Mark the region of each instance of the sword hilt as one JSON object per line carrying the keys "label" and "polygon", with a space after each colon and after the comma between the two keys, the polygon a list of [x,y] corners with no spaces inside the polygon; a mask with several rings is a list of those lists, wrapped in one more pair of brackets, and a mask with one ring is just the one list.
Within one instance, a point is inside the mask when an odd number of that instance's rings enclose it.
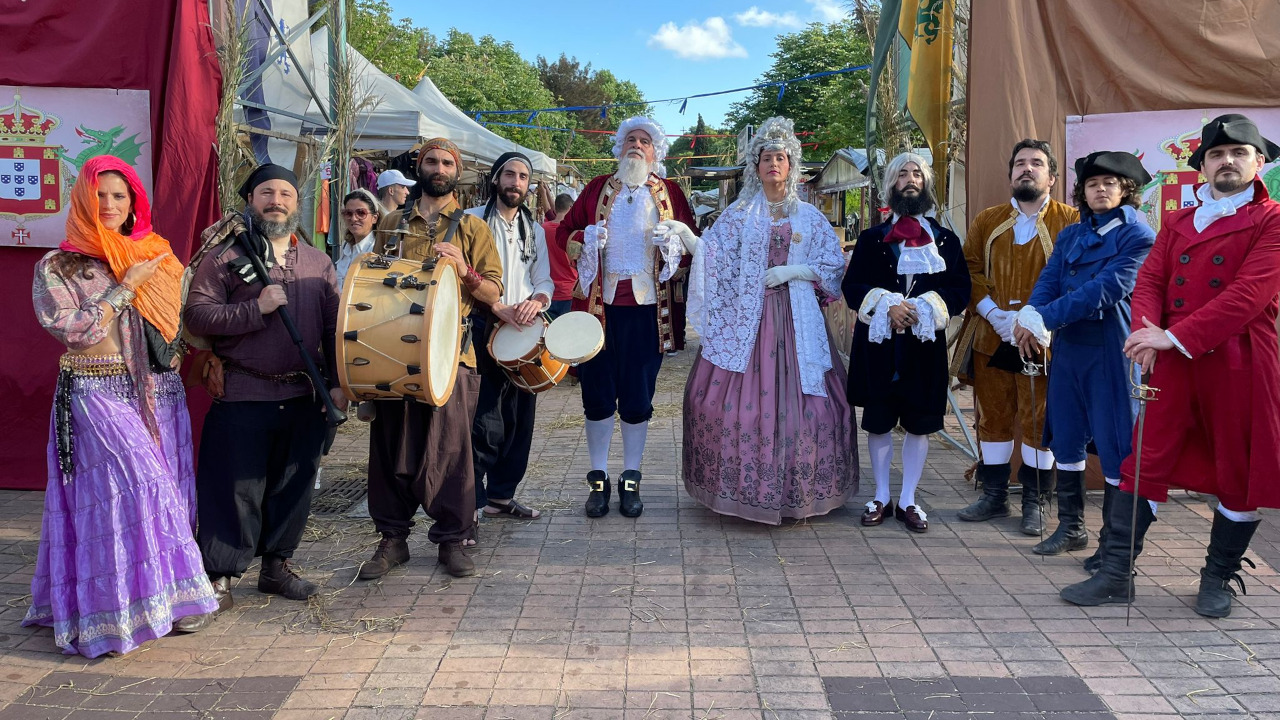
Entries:
{"label": "sword hilt", "polygon": [[1042,364],[1033,361],[1029,359],[1023,358],[1022,363],[1023,363],[1022,374],[1029,377],[1037,377],[1042,375]]}
{"label": "sword hilt", "polygon": [[1130,394],[1132,398],[1141,402],[1147,402],[1157,400],[1157,394],[1161,389],[1149,385],[1145,382],[1145,378],[1141,378],[1136,382],[1131,372],[1128,377],[1129,383],[1131,387]]}

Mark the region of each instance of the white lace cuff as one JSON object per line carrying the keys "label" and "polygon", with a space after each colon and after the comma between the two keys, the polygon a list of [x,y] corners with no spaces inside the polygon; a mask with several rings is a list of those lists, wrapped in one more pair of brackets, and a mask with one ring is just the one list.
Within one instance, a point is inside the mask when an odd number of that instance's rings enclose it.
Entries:
{"label": "white lace cuff", "polygon": [[1015,316],[1015,324],[1031,332],[1039,344],[1043,347],[1047,347],[1051,339],[1051,335],[1044,323],[1042,316],[1033,306],[1028,305],[1021,308]]}
{"label": "white lace cuff", "polygon": [[583,232],[583,248],[578,263],[579,285],[584,295],[589,295],[591,286],[598,274],[600,250],[597,225],[588,225]]}
{"label": "white lace cuff", "polygon": [[662,253],[664,263],[659,275],[659,282],[667,282],[679,268],[681,260],[685,250],[685,245],[681,238],[678,234],[668,233],[665,238],[665,244],[658,246]]}
{"label": "white lace cuff", "polygon": [[919,296],[918,300],[922,301],[932,308],[935,330],[942,330],[946,328],[950,321],[951,317],[946,305],[940,295],[934,291],[930,291]]}
{"label": "white lace cuff", "polygon": [[911,327],[913,334],[922,341],[935,341],[937,329],[934,308],[928,301],[918,297],[906,300],[913,305],[917,312],[918,322]]}
{"label": "white lace cuff", "polygon": [[916,274],[931,274],[946,271],[946,265],[937,250],[935,243],[931,242],[927,245],[916,247],[903,247],[897,265],[897,271],[899,275]]}
{"label": "white lace cuff", "polygon": [[858,310],[858,318],[864,323],[869,325],[872,321],[872,317],[879,300],[890,291],[880,288],[875,288],[868,292]]}
{"label": "white lace cuff", "polygon": [[902,303],[904,299],[900,293],[890,293],[886,291],[880,297],[875,306],[869,326],[869,342],[880,343],[889,338],[893,334],[888,313],[889,308]]}

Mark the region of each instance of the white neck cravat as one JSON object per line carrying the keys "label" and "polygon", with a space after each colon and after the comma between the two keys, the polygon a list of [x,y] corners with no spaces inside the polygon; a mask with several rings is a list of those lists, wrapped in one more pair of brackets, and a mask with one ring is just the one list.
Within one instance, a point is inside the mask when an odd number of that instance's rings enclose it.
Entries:
{"label": "white neck cravat", "polygon": [[1213,198],[1209,182],[1197,188],[1196,196],[1202,202],[1196,209],[1192,220],[1197,232],[1203,233],[1212,223],[1221,218],[1234,215],[1240,207],[1252,201],[1254,197],[1254,185],[1249,185],[1244,191],[1219,199]]}

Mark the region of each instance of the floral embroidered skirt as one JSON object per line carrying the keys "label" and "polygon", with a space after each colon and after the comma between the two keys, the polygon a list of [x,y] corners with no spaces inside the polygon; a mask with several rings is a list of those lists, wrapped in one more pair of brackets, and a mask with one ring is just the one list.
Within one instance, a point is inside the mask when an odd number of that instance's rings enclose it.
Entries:
{"label": "floral embroidered skirt", "polygon": [[826,398],[802,394],[789,292],[784,287],[766,291],[759,333],[745,373],[732,372],[715,366],[699,354],[689,375],[684,398],[683,477],[686,490],[692,497],[715,512],[771,524],[825,514],[841,506],[858,491],[859,472],[857,444],[850,408],[846,398],[846,371],[828,335],[833,354],[832,369],[825,374]]}
{"label": "floral embroidered skirt", "polygon": [[145,427],[129,375],[75,376],[71,379],[71,427],[73,432],[74,472],[65,478],[59,467],[55,428],[51,428],[48,456],[49,475],[36,570],[32,583],[32,604],[22,624],[53,627],[55,643],[67,654],[79,653],[90,659],[109,652],[125,653],[150,640],[168,634],[177,618],[211,612],[218,607],[193,536],[195,494],[190,422],[180,378],[173,372],[158,376],[157,418],[161,439],[159,448]]}

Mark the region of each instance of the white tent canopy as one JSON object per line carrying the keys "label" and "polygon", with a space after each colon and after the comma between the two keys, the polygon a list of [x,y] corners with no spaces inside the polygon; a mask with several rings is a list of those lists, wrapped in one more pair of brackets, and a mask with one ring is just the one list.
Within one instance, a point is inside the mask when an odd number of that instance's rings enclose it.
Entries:
{"label": "white tent canopy", "polygon": [[[411,91],[378,69],[348,44],[347,50],[356,80],[356,102],[368,97],[372,107],[363,111],[356,125],[356,148],[364,150],[383,150],[395,153],[406,152],[422,141],[434,137],[447,137],[458,145],[465,159],[486,170],[503,152],[518,151],[530,156],[535,174],[555,178],[557,162],[542,153],[525,148],[482,127],[455,107],[425,78],[416,91]],[[315,66],[313,84],[323,95],[329,86],[329,34],[326,26],[311,34],[311,45]],[[313,101],[305,115],[311,120],[303,126],[303,133],[322,134],[326,132],[323,115]],[[423,92],[423,82],[429,86],[429,91]]]}

